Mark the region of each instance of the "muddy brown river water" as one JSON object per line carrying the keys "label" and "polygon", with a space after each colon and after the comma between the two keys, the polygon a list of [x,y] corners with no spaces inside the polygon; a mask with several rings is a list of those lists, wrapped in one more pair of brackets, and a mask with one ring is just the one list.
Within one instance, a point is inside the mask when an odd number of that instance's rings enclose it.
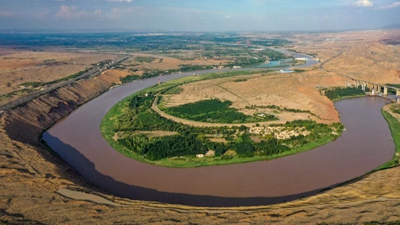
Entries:
{"label": "muddy brown river water", "polygon": [[[337,140],[313,150],[274,160],[232,165],[195,168],[168,168],[146,164],[124,156],[112,148],[103,138],[99,128],[102,119],[109,109],[121,99],[156,83],[159,77],[133,82],[107,92],[77,109],[67,117],[56,124],[43,134],[43,138],[49,146],[92,183],[113,194],[134,199],[200,206],[238,206],[261,205],[293,200],[317,193],[323,189],[333,187],[341,183],[362,175],[374,169],[392,158],[395,148],[388,125],[381,114],[381,108],[389,101],[382,98],[374,97],[367,97],[343,100],[335,104],[341,116],[341,120],[346,129]],[[185,75],[176,74],[161,77],[162,81],[174,79]]]}

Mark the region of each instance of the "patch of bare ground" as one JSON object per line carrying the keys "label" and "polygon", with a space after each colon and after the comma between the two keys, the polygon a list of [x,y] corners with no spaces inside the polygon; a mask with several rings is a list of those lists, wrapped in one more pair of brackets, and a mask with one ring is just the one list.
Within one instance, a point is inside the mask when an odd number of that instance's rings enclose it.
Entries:
{"label": "patch of bare ground", "polygon": [[[132,74],[142,75],[145,71],[150,70],[157,70],[166,71],[174,69],[179,69],[181,65],[185,65],[192,64],[190,65],[213,66],[218,66],[228,61],[226,60],[218,60],[203,58],[204,59],[182,60],[166,56],[153,55],[153,54],[138,53],[133,55],[135,56],[128,60],[123,63],[124,67],[128,70],[133,71]],[[138,61],[138,57],[142,57],[153,58],[154,60],[150,62],[142,62]]]}
{"label": "patch of bare ground", "polygon": [[294,49],[300,52],[314,54],[322,61],[328,60],[333,56],[342,52],[344,53],[324,64],[324,69],[330,72],[340,75],[348,76],[368,81],[385,84],[386,83],[400,83],[400,47],[396,41],[400,39],[400,30],[372,30],[368,31],[352,31],[340,33],[302,34],[298,34],[295,39],[296,45],[288,48]]}
{"label": "patch of bare ground", "polygon": [[112,70],[107,70],[102,73],[102,78],[100,78],[109,83],[121,84],[120,78],[126,77],[129,73],[128,71],[124,70],[110,69]]}
{"label": "patch of bare ground", "polygon": [[[345,75],[356,78],[368,81],[385,84],[386,83],[400,83],[400,46],[385,45],[377,42],[365,43],[356,45],[346,50],[343,54],[327,63],[324,67],[326,70],[334,72],[341,75]],[[360,69],[360,67],[364,68],[366,69]]]}
{"label": "patch of bare ground", "polygon": [[163,131],[136,131],[133,133],[138,134],[145,134],[149,136],[150,137],[159,137],[175,135],[179,134],[177,132]]}
{"label": "patch of bare ground", "polygon": [[[217,98],[223,101],[228,100],[233,101],[233,107],[246,114],[251,115],[255,113],[259,113],[276,114],[279,118],[281,123],[299,119],[308,119],[310,118],[319,122],[336,122],[339,120],[337,111],[331,101],[320,93],[316,86],[323,86],[327,87],[334,86],[343,86],[345,79],[341,77],[321,71],[312,70],[299,74],[277,74],[265,75],[259,74],[248,76],[230,77],[204,81],[181,85],[183,91],[179,94],[166,96],[163,102],[163,106],[170,107],[198,101],[206,99]],[[270,109],[265,109],[265,106],[270,106],[272,105],[294,109],[298,109],[311,112],[318,116],[307,113],[281,112],[277,113]],[[245,78],[245,81],[235,82],[235,80]],[[255,106],[255,109],[249,109],[250,106]]]}
{"label": "patch of bare ground", "polygon": [[352,31],[332,33],[323,33],[301,34],[295,34],[291,39],[295,44],[291,46],[288,46],[288,48],[296,50],[302,52],[302,53],[317,54],[316,57],[323,61],[327,60],[336,54],[342,51],[352,47],[361,43],[372,42],[378,42],[396,32],[388,30],[369,30],[367,31]]}
{"label": "patch of bare ground", "polygon": [[[75,108],[107,89],[114,82],[120,81],[118,77],[105,78],[104,74],[94,79],[80,81],[68,87],[61,88],[54,92],[0,115],[0,221],[7,221],[12,224],[190,224],[232,224],[236,223],[249,224],[297,224],[338,223],[344,224],[371,221],[386,222],[400,220],[400,167],[376,172],[331,190],[326,191],[313,196],[286,203],[257,207],[215,208],[193,207],[131,200],[117,197],[98,189],[83,179],[75,170],[37,141],[40,132],[69,113]],[[342,83],[341,78],[329,73],[323,73],[319,71],[313,71],[307,74],[296,75],[295,84],[301,81],[304,85],[292,90],[304,94],[312,85],[333,82]],[[61,188],[91,194],[124,207],[92,202],[73,195],[66,197],[57,193]],[[328,104],[325,100],[315,99],[324,104]],[[362,64],[359,69],[365,68]]]}
{"label": "patch of bare ground", "polygon": [[78,72],[85,70],[86,66],[89,67],[102,61],[109,60],[115,60],[118,56],[115,54],[103,54],[81,53],[64,52],[57,49],[40,51],[21,50],[9,48],[0,48],[0,78],[2,82],[0,84],[0,95],[21,89],[20,84],[27,82],[47,82],[62,78]]}

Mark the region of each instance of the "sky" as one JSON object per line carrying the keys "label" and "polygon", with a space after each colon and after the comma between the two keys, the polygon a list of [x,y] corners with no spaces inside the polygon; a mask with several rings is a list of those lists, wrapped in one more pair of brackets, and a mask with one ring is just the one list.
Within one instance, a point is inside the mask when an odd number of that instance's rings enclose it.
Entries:
{"label": "sky", "polygon": [[120,30],[135,31],[139,30],[154,31],[304,31],[327,30],[374,29],[400,23],[400,0],[265,0],[0,0],[0,30]]}

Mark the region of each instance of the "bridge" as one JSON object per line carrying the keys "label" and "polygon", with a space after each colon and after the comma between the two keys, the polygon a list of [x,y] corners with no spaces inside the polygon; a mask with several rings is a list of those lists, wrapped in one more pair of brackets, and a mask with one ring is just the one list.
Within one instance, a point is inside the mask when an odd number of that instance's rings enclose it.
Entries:
{"label": "bridge", "polygon": [[[345,85],[346,87],[351,86],[353,86],[357,88],[360,88],[360,86],[363,91],[366,91],[366,87],[367,88],[371,91],[372,95],[379,94],[377,93],[382,93],[382,95],[387,96],[388,94],[388,89],[391,89],[396,91],[396,100],[397,102],[400,98],[400,89],[399,87],[395,87],[388,85],[384,85],[369,81],[368,81],[357,79],[349,76],[339,74],[339,75],[351,80],[350,81],[350,82],[346,81]],[[321,63],[319,67],[321,70],[325,70],[326,71],[323,67],[324,65],[335,58],[336,58],[345,53],[345,51],[341,51],[336,55]],[[317,88],[321,88],[324,86],[317,86]],[[382,91],[383,88],[383,93]]]}
{"label": "bridge", "polygon": [[[347,76],[343,76],[351,80],[350,82],[346,81],[345,86],[353,86],[357,88],[361,88],[365,92],[367,87],[372,93],[372,94],[376,94],[381,93],[386,96],[387,94],[388,96],[388,90],[391,89],[396,91],[396,96],[400,96],[400,88],[388,85],[384,85],[368,81],[366,81],[354,78]],[[382,91],[383,88],[383,93]]]}

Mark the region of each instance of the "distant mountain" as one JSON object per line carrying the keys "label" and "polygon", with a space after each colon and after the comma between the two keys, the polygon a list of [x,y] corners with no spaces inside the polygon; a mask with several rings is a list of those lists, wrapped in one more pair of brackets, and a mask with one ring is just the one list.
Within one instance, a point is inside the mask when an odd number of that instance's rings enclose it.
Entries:
{"label": "distant mountain", "polygon": [[387,26],[383,27],[383,29],[400,29],[400,23],[396,23],[398,24],[394,24]]}

